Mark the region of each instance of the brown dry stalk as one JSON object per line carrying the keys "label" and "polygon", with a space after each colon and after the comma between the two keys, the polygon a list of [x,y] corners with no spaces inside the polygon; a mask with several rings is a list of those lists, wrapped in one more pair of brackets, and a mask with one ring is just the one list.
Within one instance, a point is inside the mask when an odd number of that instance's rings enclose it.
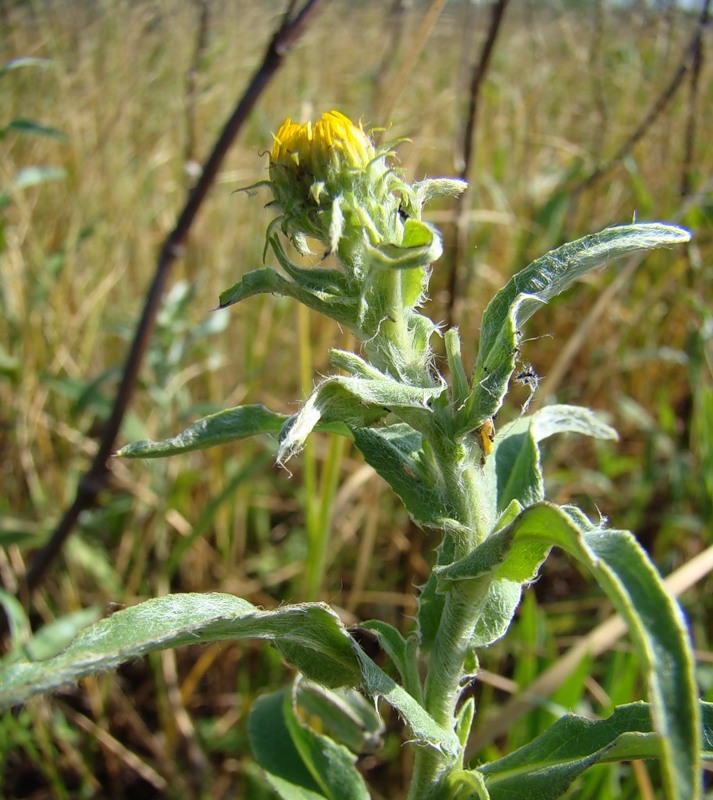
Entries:
{"label": "brown dry stalk", "polygon": [[[470,82],[468,111],[463,128],[463,136],[460,177],[466,181],[470,173],[473,159],[477,118],[481,89],[485,81],[501,25],[509,0],[495,0],[491,7],[490,25],[478,59],[474,66]],[[465,227],[464,223],[465,213],[469,199],[469,190],[467,189],[457,198],[456,233],[447,288],[448,293],[447,320],[449,328],[454,324],[457,316],[458,286],[458,271],[461,252],[465,250]]]}

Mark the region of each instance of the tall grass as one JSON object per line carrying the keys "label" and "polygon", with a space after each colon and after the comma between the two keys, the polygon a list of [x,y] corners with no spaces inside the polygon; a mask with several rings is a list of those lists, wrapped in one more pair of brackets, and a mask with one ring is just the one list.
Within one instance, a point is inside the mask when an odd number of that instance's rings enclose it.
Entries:
{"label": "tall grass", "polygon": [[[577,194],[577,186],[624,142],[675,72],[696,20],[680,12],[665,18],[648,12],[521,2],[508,11],[479,114],[465,257],[461,325],[464,341],[476,341],[480,313],[490,295],[517,268],[560,241],[631,218],[679,221],[696,229],[688,257],[652,256],[624,282],[612,273],[575,288],[565,304],[553,303],[528,330],[524,354],[559,401],[583,401],[610,414],[623,439],[615,447],[569,441],[551,450],[551,495],[581,501],[640,534],[665,572],[700,550],[710,535],[713,489],[707,473],[713,463],[711,364],[711,270],[710,189],[713,155],[702,134],[695,151],[697,197],[680,197],[687,94],[680,92],[626,159],[594,186]],[[22,167],[40,165],[64,168],[65,178],[13,193],[4,215],[0,328],[0,530],[7,546],[0,554],[0,577],[12,591],[29,551],[51,530],[93,451],[159,246],[184,199],[196,160],[202,159],[257,62],[283,5],[276,2],[211,2],[207,43],[198,66],[194,109],[185,82],[196,45],[198,6],[173,0],[68,3],[35,0],[1,6],[1,58],[47,58],[47,65],[0,76],[0,123],[25,117],[64,132],[67,140],[11,133],[0,140],[0,184],[7,185]],[[278,298],[258,298],[227,313],[213,311],[220,291],[262,261],[267,197],[233,191],[263,178],[271,135],[285,116],[300,117],[336,107],[370,125],[390,125],[386,136],[411,138],[400,147],[403,168],[412,176],[453,173],[465,97],[465,76],[479,45],[485,20],[464,3],[448,3],[388,121],[375,114],[405,58],[426,7],[417,3],[402,16],[401,49],[387,54],[386,3],[337,1],[329,4],[266,93],[213,190],[178,265],[124,433],[126,439],[166,436],[209,408],[258,401],[289,413],[310,386],[298,366],[324,372],[327,348],[343,335],[331,325]],[[251,443],[154,464],[113,464],[115,479],[100,508],[87,514],[34,606],[38,623],[90,604],[125,603],[166,591],[230,591],[266,605],[320,593],[356,619],[377,616],[399,625],[414,610],[411,587],[423,579],[433,542],[415,528],[354,454],[319,438],[293,476],[270,465],[271,443]],[[56,796],[152,793],[182,797],[265,796],[244,753],[244,708],[261,688],[283,682],[284,669],[270,650],[228,646],[156,658],[34,704],[0,724],[1,794],[13,798],[42,785]],[[587,631],[581,609],[597,607],[580,577],[561,561],[534,590],[549,612],[525,605],[511,652],[495,647],[485,668],[522,682],[555,658],[565,639]],[[553,701],[602,713],[615,698],[624,651]],[[640,778],[632,774],[588,778],[581,797],[635,797]],[[400,754],[396,721],[389,740],[393,759],[368,759],[364,768],[381,775],[384,796],[399,797]],[[555,385],[546,378],[604,290],[608,299]],[[685,600],[702,651],[709,647],[710,593],[703,587]],[[699,88],[698,131],[708,131],[713,121],[711,66],[706,61]],[[540,708],[510,733],[508,746],[524,740],[551,712]],[[444,310],[449,247],[433,281],[433,307]],[[313,486],[332,502],[331,526],[300,486]],[[449,243],[455,237],[453,210],[444,206],[436,215]],[[710,660],[702,659],[704,689],[713,686]],[[482,684],[483,702],[504,690]],[[344,486],[333,496],[336,475]]]}

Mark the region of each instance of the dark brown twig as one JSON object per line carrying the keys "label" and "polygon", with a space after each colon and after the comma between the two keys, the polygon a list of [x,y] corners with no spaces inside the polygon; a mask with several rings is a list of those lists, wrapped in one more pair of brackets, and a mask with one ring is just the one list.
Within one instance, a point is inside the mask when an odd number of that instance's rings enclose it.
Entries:
{"label": "dark brown twig", "polygon": [[186,168],[190,169],[197,159],[195,154],[196,140],[196,109],[198,97],[198,77],[201,64],[206,48],[208,40],[209,20],[209,8],[210,0],[194,0],[198,13],[198,19],[196,27],[196,33],[195,46],[192,60],[185,77],[186,93],[186,138],[184,159]]}
{"label": "dark brown twig", "polygon": [[[703,39],[702,35],[696,40],[697,44],[692,57],[690,87],[688,99],[687,118],[684,142],[684,149],[681,172],[681,179],[679,191],[682,197],[692,194],[692,181],[696,134],[699,87],[700,77],[702,70],[704,57],[703,46]],[[699,30],[703,30],[709,24],[710,16],[710,0],[704,0],[699,20]]]}
{"label": "dark brown twig", "polygon": [[[491,7],[490,25],[478,60],[474,66],[469,89],[469,104],[463,134],[461,168],[459,176],[466,181],[469,176],[474,155],[476,126],[481,90],[485,80],[506,8],[510,0],[495,0]],[[458,270],[460,258],[464,243],[461,241],[464,230],[464,219],[469,197],[469,189],[465,190],[458,200],[456,219],[456,231],[448,283],[447,321],[449,326],[453,325],[457,316],[458,284]]]}
{"label": "dark brown twig", "polygon": [[160,251],[155,272],[126,361],[111,413],[104,427],[98,449],[90,468],[79,481],[74,501],[64,513],[48,542],[34,555],[21,592],[25,599],[38,586],[76,524],[81,512],[97,505],[99,492],[106,486],[110,472],[108,464],[126,411],[135,387],[144,356],[154,325],[156,315],[173,262],[181,255],[184,244],[201,206],[226,154],[256,103],[289,51],[304,31],[309,20],[325,0],[306,0],[300,11],[293,13],[296,3],[291,1],[267,48],[262,62],[223,128],[195,186],[191,191],[175,226],[166,239]]}
{"label": "dark brown twig", "polygon": [[708,20],[707,10],[708,3],[706,0],[704,12],[699,17],[698,23],[689,43],[685,50],[678,68],[670,81],[655,101],[645,116],[611,159],[596,167],[589,176],[571,190],[575,197],[585,190],[589,188],[611,172],[618,164],[622,162],[645,135],[676,94],[683,83],[685,77],[695,64],[701,49],[702,39]]}

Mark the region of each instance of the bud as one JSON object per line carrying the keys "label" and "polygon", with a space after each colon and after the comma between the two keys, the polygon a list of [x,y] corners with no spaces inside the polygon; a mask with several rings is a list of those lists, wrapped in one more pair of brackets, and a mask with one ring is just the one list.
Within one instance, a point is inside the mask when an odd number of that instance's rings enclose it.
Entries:
{"label": "bud", "polygon": [[399,187],[403,184],[388,167],[387,158],[392,152],[387,148],[377,150],[360,124],[356,125],[337,110],[323,113],[318,122],[294,123],[289,117],[278,130],[270,154],[269,176],[275,202],[282,211],[283,228],[293,237],[312,236],[336,251],[346,225],[368,230],[372,244],[378,245],[383,241],[391,241],[393,222],[386,224],[385,203],[390,217],[398,216],[399,197],[392,192],[397,183]]}

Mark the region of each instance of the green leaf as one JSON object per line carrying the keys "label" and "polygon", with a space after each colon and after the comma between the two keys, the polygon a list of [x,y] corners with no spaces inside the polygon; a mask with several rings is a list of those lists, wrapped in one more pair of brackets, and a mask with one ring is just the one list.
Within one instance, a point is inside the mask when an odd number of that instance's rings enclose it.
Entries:
{"label": "green leaf", "polygon": [[606,530],[593,526],[576,508],[563,509],[547,503],[540,503],[524,510],[510,525],[493,535],[465,558],[438,572],[439,580],[477,580],[489,572],[494,578],[523,582],[533,579],[551,546],[558,545],[588,568],[627,622],[647,676],[654,728],[661,736],[661,759],[665,785],[671,800],[694,800],[699,797],[699,758],[700,734],[692,653],[685,622],[676,601],[667,591],[654,567],[634,537],[628,531]]}
{"label": "green leaf", "polygon": [[618,438],[616,431],[589,409],[571,405],[557,404],[542,408],[530,416],[517,419],[497,434],[494,445],[494,458],[497,477],[498,509],[502,511],[515,499],[524,507],[544,499],[544,488],[538,443],[557,433],[578,433],[596,438],[614,440]]}
{"label": "green leaf", "polygon": [[[357,369],[356,361],[362,363],[364,377],[331,376],[322,381],[308,398],[300,410],[285,423],[280,435],[279,462],[285,462],[303,447],[306,439],[318,423],[327,424],[339,423],[351,426],[362,427],[374,424],[388,414],[390,409],[412,409],[429,412],[429,403],[445,391],[445,383],[432,387],[415,387],[406,385],[383,374],[352,354],[350,361],[351,369]],[[332,357],[342,366],[346,363],[342,351],[332,352]]]}
{"label": "green leaf", "polygon": [[142,441],[129,444],[120,449],[115,455],[128,458],[158,458],[224,444],[258,434],[278,434],[287,417],[269,410],[262,405],[256,404],[228,409],[206,417],[194,423],[179,435],[160,441]]}
{"label": "green leaf", "polygon": [[436,229],[424,222],[414,219],[408,219],[404,226],[404,237],[401,245],[384,243],[375,248],[365,241],[367,251],[370,255],[370,267],[379,267],[389,269],[408,270],[413,269],[425,269],[442,255],[443,249],[440,235]]}
{"label": "green leaf", "polygon": [[368,789],[355,765],[356,758],[349,750],[300,721],[306,716],[299,702],[299,695],[284,689],[259,699],[252,707],[249,719],[249,733],[252,750],[272,787],[286,800],[312,800],[316,798],[332,800],[369,800]]}
{"label": "green leaf", "polygon": [[19,69],[29,67],[48,68],[52,62],[48,59],[29,57],[21,57],[9,61],[0,67],[0,77],[1,77],[10,72]]}
{"label": "green leaf", "polygon": [[297,676],[294,685],[294,700],[300,719],[309,719],[311,726],[347,748],[357,755],[375,751],[381,746],[384,731],[384,725],[373,703],[357,690],[348,688],[329,689]]}
{"label": "green leaf", "polygon": [[284,709],[285,699],[290,693],[284,689],[257,699],[250,710],[248,726],[251,748],[256,759],[273,789],[285,800],[324,800],[325,795],[321,791],[319,785],[309,771],[293,741],[290,731],[286,723]]}
{"label": "green leaf", "polygon": [[352,648],[352,641],[336,615],[325,605],[319,603],[284,606],[272,611],[262,611],[243,599],[224,594],[195,594],[190,593],[163,596],[118,612],[83,630],[62,653],[42,661],[21,660],[0,670],[0,708],[24,702],[34,694],[52,690],[90,674],[108,670],[153,651],[190,644],[245,638],[266,639],[285,645],[294,645],[297,656],[295,664],[307,677],[318,675],[329,680],[329,685],[359,685],[360,666]]}
{"label": "green leaf", "polygon": [[463,432],[475,429],[500,408],[516,363],[519,329],[535,311],[586,273],[633,252],[687,242],[691,234],[683,228],[657,223],[643,223],[609,228],[564,245],[546,254],[515,275],[492,299],[483,315],[479,348],[472,383],[472,395],[463,411],[461,425]]}
{"label": "green leaf", "polygon": [[310,603],[281,607],[271,611],[260,610],[245,600],[231,595],[214,593],[200,594],[189,593],[163,596],[118,612],[82,630],[61,654],[39,661],[23,659],[0,666],[0,709],[25,702],[36,694],[53,690],[88,675],[108,670],[157,650],[222,640],[252,638],[272,641],[304,676],[330,687],[361,685],[372,697],[381,696],[399,712],[417,742],[428,745],[454,757],[459,750],[455,734],[438,726],[417,701],[387,675],[363,652],[331,609],[322,603]]}
{"label": "green leaf", "polygon": [[[526,795],[529,800],[553,800],[563,794],[575,779],[593,764],[628,760],[657,758],[661,756],[661,736],[653,731],[651,723],[651,709],[647,703],[634,703],[617,707],[611,716],[603,720],[595,720],[573,715],[563,716],[548,730],[527,745],[504,757],[481,767],[476,770],[483,775],[492,800],[516,800]],[[713,704],[701,703],[702,714],[709,726],[713,723]],[[684,792],[672,796],[695,797]]]}
{"label": "green leaf", "polygon": [[66,177],[65,169],[57,168],[32,166],[21,169],[15,176],[12,182],[12,189],[24,189],[52,181],[61,180]]}
{"label": "green leaf", "polygon": [[423,468],[421,460],[421,436],[408,425],[401,423],[377,429],[351,428],[355,444],[366,460],[395,491],[416,523],[420,525],[449,530],[458,530],[459,526],[452,516],[439,493],[431,484],[431,479]]}
{"label": "green leaf", "polygon": [[396,683],[382,670],[357,646],[355,650],[362,666],[362,681],[365,691],[372,696],[381,696],[398,712],[409,728],[413,739],[418,743],[431,746],[453,759],[460,753],[460,745],[454,730],[447,730],[438,725],[417,700],[404,689]]}
{"label": "green leaf", "polygon": [[53,127],[40,124],[31,120],[18,118],[13,120],[7,125],[5,130],[31,134],[43,137],[58,139],[64,141],[68,141],[68,137],[61,131]]}
{"label": "green leaf", "polygon": [[335,742],[330,738],[314,731],[308,726],[301,723],[295,711],[294,698],[285,692],[283,707],[286,723],[292,739],[303,761],[311,774],[319,785],[324,796],[330,800],[369,800],[369,792],[361,775],[355,767],[356,756],[345,747]]}
{"label": "green leaf", "polygon": [[220,294],[219,308],[224,308],[258,294],[276,294],[292,298],[336,321],[352,330],[356,330],[357,322],[357,301],[353,298],[338,294],[307,288],[285,278],[272,268],[267,267],[248,272],[236,285]]}
{"label": "green leaf", "polygon": [[405,639],[397,629],[388,623],[380,620],[369,620],[361,623],[360,627],[368,630],[376,635],[382,648],[388,654],[399,673],[402,684],[406,690],[420,702],[422,698],[422,689],[418,672],[417,655],[417,646],[414,638]]}

